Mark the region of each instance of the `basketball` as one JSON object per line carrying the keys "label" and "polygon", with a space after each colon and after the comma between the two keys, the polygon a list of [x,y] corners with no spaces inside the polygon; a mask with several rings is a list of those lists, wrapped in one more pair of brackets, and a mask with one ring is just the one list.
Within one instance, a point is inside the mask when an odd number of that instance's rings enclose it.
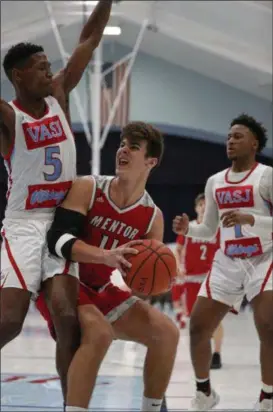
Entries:
{"label": "basketball", "polygon": [[136,255],[125,256],[126,258],[132,265],[131,269],[126,270],[126,276],[124,280],[126,284],[133,292],[148,296],[155,296],[166,292],[170,290],[172,286],[173,280],[176,276],[177,272],[176,261],[174,254],[165,244],[153,239],[146,240],[143,240],[142,244],[133,246],[133,248],[140,252]]}

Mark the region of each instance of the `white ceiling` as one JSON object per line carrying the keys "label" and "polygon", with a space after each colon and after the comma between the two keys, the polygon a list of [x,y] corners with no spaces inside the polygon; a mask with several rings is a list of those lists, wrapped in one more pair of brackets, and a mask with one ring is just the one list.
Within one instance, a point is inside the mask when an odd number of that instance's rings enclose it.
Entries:
{"label": "white ceiling", "polygon": [[[133,47],[144,19],[149,18],[152,29],[146,31],[140,49],[144,52],[221,81],[237,88],[268,100],[272,101],[272,1],[224,1],[220,0],[208,1],[180,1],[123,1],[113,6],[113,13],[110,24],[119,24],[122,28],[122,35],[114,39],[125,46]],[[29,40],[42,42],[52,61],[60,59],[60,53],[55,41],[45,5],[43,1],[1,1],[1,54],[11,45],[22,40]],[[77,37],[81,29],[83,20],[82,7],[82,1],[52,1],[54,16],[61,31],[61,35],[67,51],[71,52],[76,43]],[[87,7],[92,11],[92,6]],[[107,36],[107,41],[111,41]]]}

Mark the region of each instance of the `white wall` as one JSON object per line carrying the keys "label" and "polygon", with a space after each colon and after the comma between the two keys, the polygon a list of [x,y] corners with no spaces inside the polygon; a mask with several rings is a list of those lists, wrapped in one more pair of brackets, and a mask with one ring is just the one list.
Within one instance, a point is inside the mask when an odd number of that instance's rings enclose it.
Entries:
{"label": "white wall", "polygon": [[[225,136],[230,120],[242,112],[247,112],[263,122],[269,132],[270,140],[267,147],[272,147],[272,108],[270,102],[253,96],[193,72],[171,64],[163,60],[154,58],[145,54],[140,53],[137,57],[132,75],[131,88],[131,98],[130,119],[200,129],[213,132]],[[131,50],[116,43],[104,45],[104,61],[114,61],[120,58]],[[12,96],[11,88],[8,82],[2,82],[1,96],[8,99]],[[78,88],[82,101],[86,103],[86,79],[83,79]],[[72,100],[71,105],[72,122],[79,122],[78,112]],[[54,70],[60,67],[61,62],[56,62],[53,66]]]}

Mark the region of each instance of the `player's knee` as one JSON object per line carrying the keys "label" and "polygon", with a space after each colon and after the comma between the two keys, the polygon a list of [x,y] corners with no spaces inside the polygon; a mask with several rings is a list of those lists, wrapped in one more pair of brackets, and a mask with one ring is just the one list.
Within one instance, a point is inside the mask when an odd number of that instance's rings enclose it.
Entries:
{"label": "player's knee", "polygon": [[259,331],[260,338],[261,340],[270,342],[271,345],[273,345],[273,321],[272,312],[259,317],[256,321],[257,326]]}
{"label": "player's knee", "polygon": [[21,333],[23,325],[23,321],[14,317],[10,316],[4,316],[6,317],[0,316],[2,317],[0,325],[0,330],[1,342],[7,343],[8,342],[14,339]]}
{"label": "player's knee", "polygon": [[92,345],[92,348],[96,348],[98,350],[104,351],[108,349],[113,340],[113,331],[111,325],[107,322],[103,316],[96,316],[96,314],[87,312],[85,313],[80,313],[81,335],[81,343],[84,344]]}
{"label": "player's knee", "polygon": [[211,334],[208,327],[206,327],[206,323],[204,322],[202,317],[192,315],[190,319],[190,326],[189,328],[191,341],[198,341],[203,338],[209,337],[210,339],[210,334]]}
{"label": "player's knee", "polygon": [[168,318],[163,315],[160,321],[156,322],[151,331],[151,337],[149,346],[156,346],[160,345],[165,350],[175,351],[177,347],[179,340],[180,334],[178,329],[174,323]]}

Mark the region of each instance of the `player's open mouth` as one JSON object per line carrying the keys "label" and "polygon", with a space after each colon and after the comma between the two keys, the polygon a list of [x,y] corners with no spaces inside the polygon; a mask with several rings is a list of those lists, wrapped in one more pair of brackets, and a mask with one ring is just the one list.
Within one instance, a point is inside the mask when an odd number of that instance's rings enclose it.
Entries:
{"label": "player's open mouth", "polygon": [[120,166],[124,166],[128,165],[129,161],[127,159],[121,158],[119,159],[118,160],[118,165]]}

